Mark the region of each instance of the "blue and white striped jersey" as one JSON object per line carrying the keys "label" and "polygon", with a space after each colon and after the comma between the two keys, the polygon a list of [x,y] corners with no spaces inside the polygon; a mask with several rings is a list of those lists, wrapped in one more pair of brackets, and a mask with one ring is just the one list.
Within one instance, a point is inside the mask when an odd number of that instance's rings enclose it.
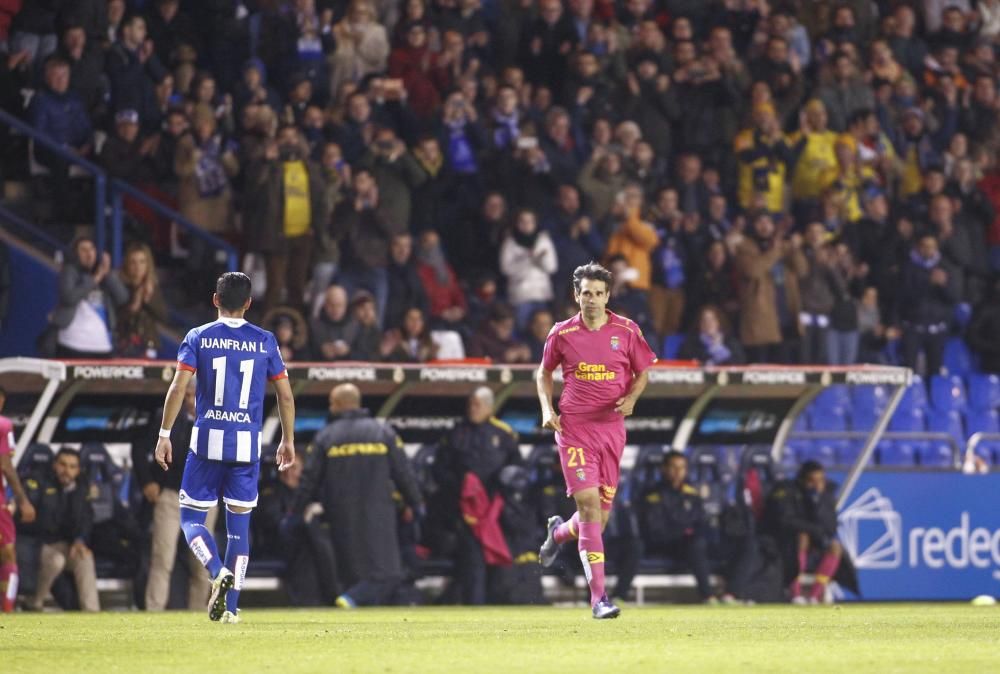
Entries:
{"label": "blue and white striped jersey", "polygon": [[196,372],[196,418],[189,448],[204,459],[228,462],[253,463],[260,459],[261,437],[267,381],[288,377],[275,337],[272,333],[241,319],[221,318],[214,322],[192,329],[186,336],[178,351],[178,368]]}

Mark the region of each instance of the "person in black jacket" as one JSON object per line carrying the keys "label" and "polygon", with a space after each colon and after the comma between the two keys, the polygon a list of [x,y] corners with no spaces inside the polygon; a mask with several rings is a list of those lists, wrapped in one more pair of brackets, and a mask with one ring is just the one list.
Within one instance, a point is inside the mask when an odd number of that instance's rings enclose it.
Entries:
{"label": "person in black jacket", "polygon": [[[767,497],[762,525],[762,534],[772,536],[778,543],[785,561],[785,579],[789,578],[791,569],[796,570],[790,586],[791,601],[797,604],[818,603],[823,599],[827,585],[837,574],[843,555],[843,548],[837,538],[836,485],[827,481],[822,465],[814,461],[806,461],[800,467],[795,480],[778,483]],[[819,562],[814,567],[815,579],[810,597],[806,598],[802,595],[801,578],[817,557]],[[838,580],[850,587],[854,579],[847,577],[853,572],[847,559]]]}
{"label": "person in black jacket", "polygon": [[472,473],[481,483],[491,499],[500,489],[500,475],[504,466],[521,464],[516,433],[505,423],[494,417],[494,395],[491,389],[484,386],[476,389],[469,398],[467,418],[455,426],[441,442],[433,467],[434,476],[438,489],[432,502],[430,519],[434,521],[437,534],[453,538],[456,563],[456,578],[460,602],[476,606],[486,603],[488,581],[487,566],[481,545],[461,516],[460,503],[463,484],[467,473]]}
{"label": "person in black jacket", "polygon": [[422,513],[423,503],[419,488],[402,448],[402,440],[384,421],[371,418],[369,412],[361,407],[361,392],[352,384],[341,384],[333,389],[330,395],[331,422],[319,432],[308,450],[307,466],[292,513],[304,513],[308,504],[319,500],[330,524],[339,578],[347,589],[336,599],[336,605],[343,608],[387,603],[403,576],[396,524],[397,514],[392,494],[397,489],[412,512]]}
{"label": "person in black jacket", "polygon": [[641,495],[638,504],[641,529],[647,553],[658,554],[683,561],[692,571],[696,579],[699,595],[704,602],[712,600],[707,553],[708,546],[704,531],[705,515],[702,499],[694,487],[686,482],[688,466],[687,458],[677,450],[666,453],[662,467],[664,482],[654,486]]}
{"label": "person in black jacket", "polygon": [[63,447],[56,455],[49,478],[39,481],[29,478],[25,484],[29,498],[37,512],[36,522],[23,528],[24,533],[37,535],[42,543],[35,597],[27,605],[28,610],[41,610],[54,581],[66,569],[73,574],[82,610],[90,612],[100,611],[96,580],[96,571],[93,554],[89,546],[93,520],[93,512],[87,496],[87,487],[81,476],[80,458],[77,452]]}
{"label": "person in black jacket", "polygon": [[959,290],[960,274],[940,253],[938,241],[933,235],[925,235],[920,238],[907,263],[903,266],[898,290],[897,311],[902,331],[901,347],[904,366],[915,368],[919,354],[924,351],[927,377],[939,373],[942,365],[944,347],[949,335],[949,328],[957,304],[960,300]]}
{"label": "person in black jacket", "polygon": [[[144,597],[146,611],[161,611],[166,609],[170,593],[170,580],[176,558],[178,538],[180,533],[180,509],[179,492],[195,417],[195,380],[191,379],[185,394],[183,409],[171,430],[171,443],[180,450],[166,472],[156,465],[153,454],[156,444],[156,429],[152,428],[142,440],[132,444],[132,460],[135,477],[146,500],[152,506],[151,553],[149,573]],[[203,609],[209,593],[210,582],[197,558],[189,549],[186,554],[189,572],[188,609]],[[207,514],[206,527],[214,531],[218,509],[213,507]]]}
{"label": "person in black jacket", "polygon": [[254,546],[267,557],[280,559],[286,563],[282,579],[291,604],[295,606],[323,606],[332,604],[338,593],[334,554],[329,523],[321,516],[322,506],[316,503],[309,505],[301,515],[288,516],[293,510],[303,475],[305,460],[300,453],[290,468],[277,474],[277,481],[261,484],[260,499],[254,523]]}

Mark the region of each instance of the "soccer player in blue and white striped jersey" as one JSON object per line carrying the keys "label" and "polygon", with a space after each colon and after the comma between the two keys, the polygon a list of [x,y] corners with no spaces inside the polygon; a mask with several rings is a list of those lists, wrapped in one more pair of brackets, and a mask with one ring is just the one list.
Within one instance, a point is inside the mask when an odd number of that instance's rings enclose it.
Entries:
{"label": "soccer player in blue and white striped jersey", "polygon": [[[165,471],[173,456],[169,432],[179,412],[189,380],[196,376],[196,415],[180,490],[181,527],[191,550],[206,567],[213,582],[208,608],[210,620],[228,623],[238,622],[237,603],[249,560],[249,525],[251,509],[257,504],[261,436],[267,380],[274,382],[283,437],[277,452],[278,468],[282,471],[294,464],[294,401],[275,335],[247,322],[243,317],[251,302],[251,280],[244,274],[230,271],[218,279],[213,301],[219,312],[217,321],[190,330],[179,349],[177,370],[167,394],[155,457]],[[227,545],[224,560],[220,559],[212,533],[205,527],[206,513],[217,504],[220,494],[226,506]]]}

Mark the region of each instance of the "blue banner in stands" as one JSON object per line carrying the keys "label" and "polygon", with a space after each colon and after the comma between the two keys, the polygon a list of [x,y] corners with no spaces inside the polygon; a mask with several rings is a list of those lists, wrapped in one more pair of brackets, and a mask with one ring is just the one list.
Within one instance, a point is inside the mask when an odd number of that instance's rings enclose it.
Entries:
{"label": "blue banner in stands", "polygon": [[840,539],[858,567],[860,586],[865,600],[967,600],[981,594],[1000,595],[1000,510],[997,496],[1000,492],[1000,474],[966,475],[958,473],[868,472],[862,475],[840,515]]}

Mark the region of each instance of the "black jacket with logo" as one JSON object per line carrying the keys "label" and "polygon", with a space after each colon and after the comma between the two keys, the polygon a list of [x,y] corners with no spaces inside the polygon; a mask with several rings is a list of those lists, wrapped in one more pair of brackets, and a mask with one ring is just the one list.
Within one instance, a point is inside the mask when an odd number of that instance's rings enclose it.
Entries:
{"label": "black jacket with logo", "polygon": [[88,497],[87,485],[82,478],[78,479],[73,488],[66,490],[60,484],[53,473],[42,479],[27,478],[24,485],[28,498],[37,511],[36,520],[30,524],[19,524],[20,533],[37,536],[43,543],[55,543],[60,542],[71,543],[80,540],[89,545],[93,522],[93,513]]}
{"label": "black jacket with logo", "polygon": [[359,409],[343,412],[318,433],[307,450],[306,466],[293,511],[300,512],[311,501],[321,501],[331,528],[341,578],[347,588],[361,580],[383,580],[399,578],[402,574],[397,535],[397,512],[392,493],[398,489],[407,504],[418,509],[422,508],[422,498],[400,438],[386,422],[372,418],[367,410]]}

